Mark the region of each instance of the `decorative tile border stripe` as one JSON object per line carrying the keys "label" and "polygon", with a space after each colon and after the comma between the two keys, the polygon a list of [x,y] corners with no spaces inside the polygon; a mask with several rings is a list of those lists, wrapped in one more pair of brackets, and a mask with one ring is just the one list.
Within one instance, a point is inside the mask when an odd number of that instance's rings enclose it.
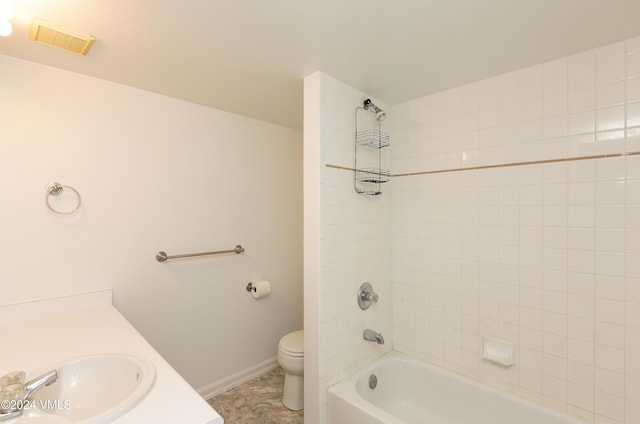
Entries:
{"label": "decorative tile border stripe", "polygon": [[324,165],[329,168],[339,169],[343,170],[352,171],[352,172],[356,170],[353,168],[346,167],[334,165],[328,164]]}
{"label": "decorative tile border stripe", "polygon": [[[535,161],[515,162],[503,164],[487,165],[468,167],[453,168],[436,170],[394,174],[391,174],[391,177],[397,177],[423,175],[443,173],[465,171],[510,167],[519,166],[544,164],[576,161],[611,158],[634,156],[640,155],[640,151],[636,151],[634,152],[629,152],[613,154],[608,154],[585,156],[557,159],[551,159]],[[326,164],[325,167],[350,171],[355,171],[355,169],[336,165]]]}

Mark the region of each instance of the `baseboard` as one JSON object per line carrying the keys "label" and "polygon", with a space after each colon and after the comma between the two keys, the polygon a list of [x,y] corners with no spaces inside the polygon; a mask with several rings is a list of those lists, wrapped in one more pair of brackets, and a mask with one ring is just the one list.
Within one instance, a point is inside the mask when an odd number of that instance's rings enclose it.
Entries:
{"label": "baseboard", "polygon": [[208,400],[219,394],[231,389],[243,383],[259,376],[277,367],[278,365],[276,356],[275,356],[250,367],[245,369],[198,389],[198,393],[206,400]]}

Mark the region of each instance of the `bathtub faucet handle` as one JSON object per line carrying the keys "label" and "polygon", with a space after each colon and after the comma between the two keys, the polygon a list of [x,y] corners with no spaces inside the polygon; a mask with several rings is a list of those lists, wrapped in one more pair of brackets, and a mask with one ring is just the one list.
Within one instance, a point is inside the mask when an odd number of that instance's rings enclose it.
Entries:
{"label": "bathtub faucet handle", "polygon": [[366,282],[359,287],[358,293],[358,304],[362,310],[366,310],[370,307],[372,303],[377,303],[379,297],[377,293],[373,289],[370,283]]}
{"label": "bathtub faucet handle", "polygon": [[378,301],[378,294],[376,292],[372,292],[367,295],[367,297],[368,299],[375,303],[379,302]]}

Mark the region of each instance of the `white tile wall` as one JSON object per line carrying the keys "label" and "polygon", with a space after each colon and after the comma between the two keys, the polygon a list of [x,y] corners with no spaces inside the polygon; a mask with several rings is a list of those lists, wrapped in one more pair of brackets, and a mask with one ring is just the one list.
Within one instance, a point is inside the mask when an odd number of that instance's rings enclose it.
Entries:
{"label": "white tile wall", "polygon": [[[354,161],[355,109],[369,96],[323,74],[313,76],[319,79],[319,121],[313,123],[320,128],[319,140],[320,186],[320,255],[318,287],[311,287],[307,281],[305,291],[316,291],[320,297],[318,317],[306,317],[305,327],[315,325],[309,321],[317,319],[319,332],[318,355],[305,355],[305,359],[317,363],[304,365],[317,367],[319,394],[317,409],[320,417],[308,416],[309,422],[326,423],[326,388],[350,375],[364,365],[391,349],[393,344],[391,262],[392,258],[391,191],[381,196],[365,196],[355,193],[353,186],[353,171],[325,167],[326,164],[352,168]],[[358,288],[365,280],[371,283],[380,300],[365,311],[360,310],[356,296]],[[385,340],[383,347],[363,340],[363,332],[367,327],[381,332]],[[362,130],[375,124],[370,112],[360,111]],[[389,168],[390,156],[385,149],[385,161],[381,167]],[[387,110],[390,108],[374,98],[376,104]],[[384,185],[383,192],[391,189]],[[374,154],[363,150],[364,155]],[[386,124],[391,120],[385,120],[382,130]]]}
{"label": "white tile wall", "polygon": [[[326,387],[341,380],[391,347],[564,411],[598,423],[640,423],[640,155],[620,155],[640,151],[640,37],[435,94],[389,108],[384,126],[391,132],[392,145],[382,156],[394,158],[386,166],[396,174],[451,170],[447,172],[395,177],[380,197],[365,197],[353,193],[353,173],[324,166],[328,164],[349,167],[353,165],[354,109],[367,95],[327,76],[320,74],[320,246],[318,340],[317,372],[319,377],[319,422],[325,422]],[[516,343],[516,365],[506,370],[482,360],[482,339],[486,334]],[[358,310],[354,294],[362,281],[370,281],[380,294],[381,302],[365,312]],[[383,348],[362,341],[362,329],[369,327],[382,331],[387,342]],[[528,164],[524,163],[577,158],[581,160]]]}
{"label": "white tile wall", "polygon": [[[640,37],[393,106],[393,173],[406,173],[606,155],[611,157],[467,170],[397,177],[393,181],[393,210],[392,239],[394,348],[597,423],[640,423],[640,175],[640,156],[619,154],[640,152]],[[513,341],[517,347],[517,365],[507,369],[497,367],[481,359],[482,337],[486,335]]]}

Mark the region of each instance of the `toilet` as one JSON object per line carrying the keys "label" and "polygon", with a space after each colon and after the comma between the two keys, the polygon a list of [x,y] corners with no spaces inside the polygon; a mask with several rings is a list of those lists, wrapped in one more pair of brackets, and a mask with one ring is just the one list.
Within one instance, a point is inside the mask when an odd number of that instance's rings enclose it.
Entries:
{"label": "toilet", "polygon": [[279,364],[285,372],[282,402],[288,409],[296,411],[304,408],[304,329],[287,334],[280,339],[278,347],[277,360]]}

